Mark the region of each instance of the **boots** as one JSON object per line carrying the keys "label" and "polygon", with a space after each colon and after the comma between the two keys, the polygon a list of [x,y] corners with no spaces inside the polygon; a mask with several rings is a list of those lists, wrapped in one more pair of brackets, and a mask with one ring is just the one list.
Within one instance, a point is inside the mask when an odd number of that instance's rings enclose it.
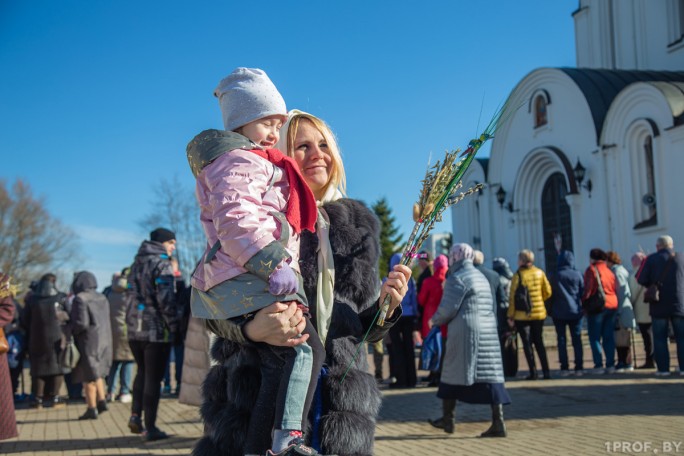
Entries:
{"label": "boots", "polygon": [[507,433],[503,417],[503,404],[491,404],[492,412],[492,423],[489,429],[481,434],[480,437],[506,437]]}
{"label": "boots", "polygon": [[454,418],[455,412],[456,400],[452,399],[443,399],[443,416],[439,418],[434,420],[428,418],[428,421],[432,426],[437,428],[442,429],[449,434],[454,434]]}
{"label": "boots", "polygon": [[87,420],[98,419],[98,413],[96,409],[94,408],[87,408],[86,412],[81,416],[77,419],[82,420]]}

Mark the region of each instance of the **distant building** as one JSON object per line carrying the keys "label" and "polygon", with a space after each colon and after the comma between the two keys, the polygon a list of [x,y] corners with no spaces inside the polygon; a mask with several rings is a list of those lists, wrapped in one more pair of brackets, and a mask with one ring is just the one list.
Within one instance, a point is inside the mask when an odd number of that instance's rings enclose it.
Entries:
{"label": "distant building", "polygon": [[580,268],[587,266],[589,249],[596,247],[616,251],[625,259],[638,249],[654,252],[656,236],[668,233],[684,245],[684,204],[679,199],[684,193],[684,14],[684,0],[624,0],[618,1],[582,0],[574,13],[578,68],[536,68],[519,82],[510,95],[510,105],[518,108],[500,124],[493,140],[490,158],[474,162],[463,180],[466,187],[482,181],[487,186],[482,192],[452,207],[454,238],[480,246],[487,258],[502,256],[514,265],[517,251],[525,247],[537,252],[537,264],[550,270],[555,269],[556,253],[554,240],[562,242],[563,248],[574,250]]}

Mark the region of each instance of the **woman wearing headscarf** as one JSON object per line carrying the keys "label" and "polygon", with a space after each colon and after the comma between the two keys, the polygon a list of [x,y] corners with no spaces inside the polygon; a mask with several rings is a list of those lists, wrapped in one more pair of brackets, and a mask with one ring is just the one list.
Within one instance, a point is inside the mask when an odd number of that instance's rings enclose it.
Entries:
{"label": "woman wearing headscarf", "polygon": [[511,401],[504,385],[504,377],[491,288],[485,276],[473,266],[473,250],[470,245],[462,243],[452,246],[449,257],[450,274],[445,283],[443,297],[436,312],[429,321],[429,326],[447,324],[449,336],[447,342],[443,368],[437,396],[442,399],[443,415],[435,420],[429,420],[430,424],[449,433],[453,433],[455,408],[457,401],[479,404],[490,404],[492,412],[492,423],[489,429],[479,436],[484,437],[506,437],[507,433],[503,416],[503,406]]}
{"label": "woman wearing headscarf", "polygon": [[[515,326],[521,338],[524,352],[529,368],[528,380],[536,380],[538,377],[532,345],[534,345],[540,360],[544,379],[551,379],[550,371],[543,339],[543,324],[547,314],[544,302],[552,296],[552,289],[549,281],[544,271],[534,266],[534,252],[523,248],[518,255],[518,269],[512,280],[509,298],[508,320],[510,326]],[[530,309],[526,311],[516,309],[515,301],[516,291],[519,286],[525,286],[528,290]]]}
{"label": "woman wearing headscarf", "polygon": [[[320,207],[315,233],[302,232],[300,248],[300,267],[313,324],[325,347],[327,372],[321,376],[313,407],[312,428],[305,441],[323,454],[354,455],[372,455],[376,419],[381,403],[381,395],[375,380],[369,373],[366,357],[353,358],[365,333],[369,342],[379,341],[402,315],[399,305],[406,294],[410,268],[397,265],[380,287],[377,270],[379,256],[379,225],[376,217],[363,203],[343,197],[345,186],[344,166],[331,129],[318,117],[294,110],[281,130],[278,148],[295,159],[307,185],[311,188]],[[244,444],[261,377],[254,344],[264,342],[273,345],[293,347],[307,339],[298,337],[306,323],[296,305],[277,302],[255,313],[238,324],[225,320],[213,330],[221,335],[213,346],[211,355],[219,363],[210,370],[203,388],[204,401],[201,410],[206,432],[192,452],[198,456],[245,454]],[[373,318],[386,294],[392,298],[385,326],[376,325]],[[263,442],[263,455],[271,442]]]}

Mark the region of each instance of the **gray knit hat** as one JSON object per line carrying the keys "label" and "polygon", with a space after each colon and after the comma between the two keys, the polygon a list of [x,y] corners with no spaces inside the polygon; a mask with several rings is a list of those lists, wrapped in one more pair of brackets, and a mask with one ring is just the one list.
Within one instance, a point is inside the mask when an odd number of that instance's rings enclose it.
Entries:
{"label": "gray knit hat", "polygon": [[288,114],[284,100],[272,82],[263,70],[241,67],[236,69],[221,81],[213,94],[218,98],[223,117],[225,131],[232,131],[253,121],[272,115],[281,115],[286,118]]}

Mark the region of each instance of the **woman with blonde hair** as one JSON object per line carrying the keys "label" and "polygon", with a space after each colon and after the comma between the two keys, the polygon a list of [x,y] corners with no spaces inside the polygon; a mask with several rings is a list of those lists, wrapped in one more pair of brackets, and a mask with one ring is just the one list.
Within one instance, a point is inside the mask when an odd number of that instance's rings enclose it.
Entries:
{"label": "woman with blonde hair", "polygon": [[[534,254],[531,250],[523,249],[518,253],[518,269],[512,278],[509,301],[510,303],[507,315],[510,328],[515,326],[521,338],[524,352],[529,368],[528,380],[538,380],[538,375],[535,363],[533,345],[536,350],[540,360],[544,379],[551,379],[550,371],[543,339],[543,324],[547,314],[544,302],[552,296],[552,289],[549,281],[544,271],[534,266]],[[523,308],[519,296],[516,303],[516,293],[519,287],[527,287],[527,308]]]}
{"label": "woman with blonde hair", "polygon": [[[324,454],[353,455],[372,455],[376,419],[381,403],[381,395],[375,380],[368,370],[366,356],[352,359],[365,333],[369,342],[379,341],[402,315],[400,304],[406,293],[411,270],[398,264],[381,287],[377,274],[379,251],[379,224],[374,214],[361,202],[345,198],[345,176],[342,160],[332,131],[323,121],[308,113],[293,110],[282,130],[277,148],[294,158],[304,179],[313,192],[319,207],[315,233],[301,232],[300,267],[313,324],[326,350],[325,366],[313,406],[311,433],[305,436],[306,443]],[[251,423],[252,411],[259,405],[256,396],[261,375],[254,345],[260,343],[293,347],[306,341],[306,337],[298,337],[306,322],[296,305],[277,302],[256,312],[240,323],[221,321],[219,338],[212,348],[212,353],[218,364],[210,370],[203,388],[204,402],[201,409],[205,432],[192,453],[197,455],[245,454],[245,437],[257,427],[268,427],[273,415],[259,423]],[[391,298],[389,318],[382,327],[373,323],[379,304],[388,293]],[[265,454],[271,442],[265,441],[262,448],[250,449],[249,453]]]}

